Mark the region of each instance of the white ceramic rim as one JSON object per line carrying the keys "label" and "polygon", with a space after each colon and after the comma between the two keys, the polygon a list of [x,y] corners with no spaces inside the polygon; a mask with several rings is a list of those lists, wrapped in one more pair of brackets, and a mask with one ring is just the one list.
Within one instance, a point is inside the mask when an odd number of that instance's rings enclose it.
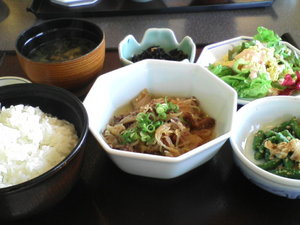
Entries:
{"label": "white ceramic rim", "polygon": [[[21,77],[13,76],[4,76],[0,77],[0,86],[12,85],[13,84],[28,83],[33,83],[29,80]],[[3,81],[11,81],[11,84],[2,84]]]}

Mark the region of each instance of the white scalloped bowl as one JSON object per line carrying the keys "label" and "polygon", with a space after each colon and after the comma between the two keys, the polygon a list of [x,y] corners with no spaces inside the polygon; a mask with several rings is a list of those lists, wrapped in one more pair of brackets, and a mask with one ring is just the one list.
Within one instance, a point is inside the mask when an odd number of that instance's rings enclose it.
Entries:
{"label": "white scalloped bowl", "polygon": [[295,96],[271,96],[252,101],[237,111],[236,117],[230,139],[231,144],[233,149],[235,162],[245,176],[248,179],[259,187],[273,194],[293,199],[300,199],[300,180],[282,177],[271,173],[258,167],[253,155],[252,144],[254,133],[265,126],[269,126],[271,124],[278,125],[282,122],[290,119],[295,115],[299,120],[300,116],[300,98]]}
{"label": "white scalloped bowl", "polygon": [[[120,169],[131,174],[155,178],[167,179],[179,176],[205,163],[214,156],[229,137],[237,105],[237,96],[235,91],[231,87],[214,76],[210,75],[204,68],[196,64],[159,60],[143,60],[100,76],[95,82],[84,101],[85,106],[89,116],[89,127],[91,132],[103,148]],[[117,109],[131,101],[135,97],[145,88],[153,95],[187,97],[194,96],[199,100],[204,111],[216,121],[216,129],[215,127],[216,138],[178,157],[171,157],[132,152],[114,149],[107,144],[102,134]]]}
{"label": "white scalloped bowl", "polygon": [[[215,43],[210,45],[205,46],[201,52],[199,57],[196,61],[196,63],[206,68],[211,64],[215,63],[217,61],[221,60],[228,52],[230,50],[235,46],[239,45],[243,42],[251,40],[253,40],[253,38],[248,36],[241,36]],[[238,104],[243,105],[244,105],[256,99],[238,98]],[[288,46],[287,47],[298,53],[300,56],[300,50],[295,47],[289,43],[284,41],[281,42]]]}
{"label": "white scalloped bowl", "polygon": [[182,50],[186,54],[188,55],[188,59],[184,60],[189,62],[194,63],[196,52],[196,46],[191,37],[185,36],[179,44],[174,33],[171,29],[167,28],[150,28],[146,30],[140,43],[137,41],[133,35],[127,35],[119,44],[118,48],[119,56],[120,60],[123,65],[128,65],[133,63],[131,60],[133,56],[141,53],[148,48],[154,46],[159,46],[167,52],[174,49]]}

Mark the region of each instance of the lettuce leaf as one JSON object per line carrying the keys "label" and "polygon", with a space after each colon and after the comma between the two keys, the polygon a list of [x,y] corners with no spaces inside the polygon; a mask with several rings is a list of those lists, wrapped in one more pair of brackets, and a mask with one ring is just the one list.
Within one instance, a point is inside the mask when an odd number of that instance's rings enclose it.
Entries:
{"label": "lettuce leaf", "polygon": [[269,47],[273,47],[277,45],[281,40],[281,38],[273,31],[268,29],[261,26],[260,25],[257,29],[257,34],[253,37],[254,39],[259,41],[263,43],[267,43],[268,48]]}
{"label": "lettuce leaf", "polygon": [[281,42],[282,39],[273,31],[268,29],[261,26],[257,28],[257,34],[253,37],[254,39],[267,44],[267,47],[274,47],[275,49],[275,54],[282,56],[284,60],[288,62],[290,64],[289,67],[300,67],[300,59],[297,53],[289,49],[286,45]]}
{"label": "lettuce leaf", "polygon": [[223,80],[234,88],[237,92],[239,97],[242,98],[258,98],[262,97],[267,96],[270,88],[272,88],[272,81],[268,80],[265,74],[260,74],[257,78],[253,79],[249,78],[250,77],[243,75],[245,74],[239,74],[241,75],[229,76],[225,76],[221,78]]}
{"label": "lettuce leaf", "polygon": [[215,65],[211,64],[208,68],[212,72],[222,79],[222,80],[228,84],[236,90],[240,98],[258,98],[263,97],[267,95],[270,88],[272,88],[272,83],[269,79],[268,81],[266,74],[261,74],[255,79],[253,79],[249,78],[249,74],[242,73],[238,74],[235,73],[230,67],[219,65]]}
{"label": "lettuce leaf", "polygon": [[211,72],[220,77],[230,75],[234,75],[234,71],[230,67],[221,65],[221,64],[216,65],[210,64],[208,68]]}

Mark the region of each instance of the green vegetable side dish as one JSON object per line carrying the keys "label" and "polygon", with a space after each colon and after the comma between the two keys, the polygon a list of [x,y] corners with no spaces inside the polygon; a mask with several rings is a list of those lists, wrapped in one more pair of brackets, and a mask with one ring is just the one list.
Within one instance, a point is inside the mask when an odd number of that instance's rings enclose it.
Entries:
{"label": "green vegetable side dish", "polygon": [[300,90],[300,56],[294,51],[281,42],[281,38],[273,31],[262,27],[257,27],[257,33],[252,40],[244,42],[237,46],[236,46],[229,50],[227,55],[221,60],[209,65],[208,69],[219,77],[237,91],[239,98],[255,99],[271,95],[292,95],[296,90]]}
{"label": "green vegetable side dish", "polygon": [[280,176],[297,179],[300,179],[300,124],[294,116],[293,118],[280,124],[280,125],[270,130],[264,131],[260,130],[256,132],[253,141],[252,145],[254,152],[254,158],[262,162],[257,165],[265,170]]}

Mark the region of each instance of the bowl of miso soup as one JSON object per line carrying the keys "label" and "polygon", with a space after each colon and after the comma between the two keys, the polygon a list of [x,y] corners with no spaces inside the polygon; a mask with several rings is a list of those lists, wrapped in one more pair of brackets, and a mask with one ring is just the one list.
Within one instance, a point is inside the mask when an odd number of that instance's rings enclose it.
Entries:
{"label": "bowl of miso soup", "polygon": [[33,82],[40,83],[62,87],[68,89],[78,89],[89,83],[96,78],[103,67],[105,56],[105,35],[101,28],[96,24],[85,20],[69,18],[61,18],[46,21],[31,27],[20,34],[17,39],[16,44],[16,50],[19,61],[22,68],[28,77]]}

